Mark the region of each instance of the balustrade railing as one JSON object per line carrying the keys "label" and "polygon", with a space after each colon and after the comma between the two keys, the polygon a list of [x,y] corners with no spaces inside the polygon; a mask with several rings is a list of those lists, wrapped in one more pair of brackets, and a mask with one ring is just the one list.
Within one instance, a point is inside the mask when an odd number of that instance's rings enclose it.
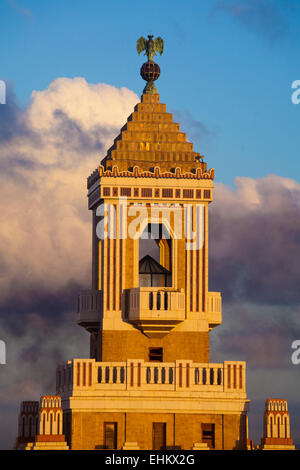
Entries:
{"label": "balustrade railing", "polygon": [[57,393],[62,396],[76,390],[81,391],[92,389],[96,391],[112,389],[129,390],[145,390],[209,391],[245,392],[245,375],[246,363],[241,361],[226,361],[220,364],[206,363],[194,363],[193,361],[179,360],[172,363],[146,362],[142,360],[129,360],[125,362],[114,363],[108,362],[97,362],[92,359],[75,359],[66,365],[57,367]]}
{"label": "balustrade railing", "polygon": [[222,323],[222,300],[221,293],[219,292],[208,292],[207,297],[207,305],[206,309],[208,316],[208,322],[210,327],[212,328]]}
{"label": "balustrade railing", "polygon": [[149,317],[153,319],[157,316],[158,318],[163,315],[172,319],[182,321],[185,317],[185,296],[183,291],[176,291],[170,288],[149,288],[142,287],[130,289],[129,306],[129,318],[133,320],[142,320]]}
{"label": "balustrade railing", "polygon": [[90,290],[88,291],[84,291],[79,294],[77,300],[77,323],[83,326],[97,325],[100,321],[100,317],[102,309],[102,291],[94,290]]}

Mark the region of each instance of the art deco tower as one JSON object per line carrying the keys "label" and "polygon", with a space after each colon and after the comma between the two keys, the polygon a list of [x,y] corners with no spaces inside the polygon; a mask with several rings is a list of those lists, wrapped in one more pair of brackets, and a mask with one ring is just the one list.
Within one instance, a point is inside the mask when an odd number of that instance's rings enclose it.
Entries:
{"label": "art deco tower", "polygon": [[138,42],[138,51],[145,49],[149,60],[141,67],[141,75],[147,82],[143,95],[99,166],[88,179],[88,205],[93,214],[93,272],[92,289],[79,295],[77,322],[90,333],[90,359],[76,359],[58,369],[57,393],[62,397],[67,441],[72,448],[93,448],[97,447],[154,449],[173,446],[187,449],[204,447],[229,449],[246,447],[248,402],[245,390],[245,362],[209,363],[209,336],[212,329],[221,323],[221,296],[219,292],[210,292],[208,284],[208,241],[209,205],[213,198],[214,169],[208,169],[201,155],[193,150],[193,146],[161,102],[154,83],[160,74],[159,66],[153,61],[154,51],[162,52],[163,44],[161,38],[147,40],[142,37]]}
{"label": "art deco tower", "polygon": [[70,449],[162,449],[166,448],[195,449],[245,449],[247,445],[247,422],[248,400],[246,395],[245,362],[232,360],[217,364],[209,363],[209,337],[213,328],[221,324],[221,293],[208,291],[208,256],[209,204],[213,201],[214,169],[208,169],[201,155],[194,150],[192,145],[161,101],[154,82],[160,75],[160,68],[153,60],[156,52],[163,53],[163,39],[150,37],[137,40],[138,53],[145,50],[149,60],[141,67],[141,74],[147,83],[141,98],[101,163],[88,179],[88,206],[93,215],[92,288],[78,296],[77,323],[90,333],[90,358],[76,358],[57,368],[56,403],[59,396],[63,415],[63,433]]}
{"label": "art deco tower", "polygon": [[[166,105],[161,103],[155,88],[148,83],[145,92],[101,164],[88,179],[88,198],[89,208],[93,213],[93,290],[80,295],[78,303],[78,322],[91,333],[91,357],[101,361],[125,361],[129,358],[147,361],[154,355],[167,362],[174,361],[180,357],[199,362],[209,362],[209,331],[221,322],[221,296],[219,292],[208,292],[208,205],[212,201],[214,170],[208,170],[199,153],[194,152],[192,145],[166,110]],[[150,66],[151,62],[147,62],[142,68],[143,77],[148,77],[144,69]],[[157,64],[152,65],[158,76]]]}

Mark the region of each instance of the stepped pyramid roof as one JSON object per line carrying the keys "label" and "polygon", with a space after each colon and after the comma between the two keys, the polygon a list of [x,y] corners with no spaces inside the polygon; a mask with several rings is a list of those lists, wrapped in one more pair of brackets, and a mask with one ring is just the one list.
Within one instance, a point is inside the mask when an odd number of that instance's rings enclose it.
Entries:
{"label": "stepped pyramid roof", "polygon": [[174,122],[172,114],[167,112],[165,104],[160,103],[159,94],[144,93],[141,98],[141,102],[136,105],[132,114],[128,117],[127,122],[121,130],[119,135],[115,138],[114,143],[108,151],[106,156],[102,162],[105,170],[110,170],[116,165],[119,171],[124,171],[129,170],[136,166],[145,171],[158,167],[163,171],[169,171],[177,167],[181,168],[184,171],[191,171],[200,168],[205,173],[207,164],[202,161],[202,156],[193,150],[193,144],[187,141],[185,133],[180,131],[179,124]]}

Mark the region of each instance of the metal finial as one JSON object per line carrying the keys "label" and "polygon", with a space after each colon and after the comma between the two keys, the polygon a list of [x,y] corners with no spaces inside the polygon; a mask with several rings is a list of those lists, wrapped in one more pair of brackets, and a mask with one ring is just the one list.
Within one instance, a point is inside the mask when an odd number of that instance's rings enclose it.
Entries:
{"label": "metal finial", "polygon": [[145,50],[145,54],[148,58],[148,62],[144,63],[141,68],[140,73],[142,77],[147,83],[147,84],[143,92],[146,93],[157,93],[157,90],[153,82],[158,79],[160,75],[160,69],[158,65],[153,60],[154,54],[155,56],[157,51],[161,56],[164,48],[164,41],[160,36],[153,40],[153,35],[148,35],[148,41],[144,37],[140,37],[137,41],[137,51],[140,55],[140,53]]}

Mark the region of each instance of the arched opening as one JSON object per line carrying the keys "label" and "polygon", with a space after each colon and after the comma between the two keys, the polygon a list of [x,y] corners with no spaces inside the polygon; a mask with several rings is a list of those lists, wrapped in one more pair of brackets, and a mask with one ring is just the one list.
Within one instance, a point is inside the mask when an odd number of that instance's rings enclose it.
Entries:
{"label": "arched opening", "polygon": [[25,437],[25,416],[23,416],[22,419],[22,437]]}
{"label": "arched opening", "polygon": [[270,436],[272,439],[273,435],[273,418],[271,415],[270,420]]}
{"label": "arched opening", "polygon": [[288,433],[287,428],[288,430],[287,425],[287,417],[284,417],[284,432],[285,436],[283,437],[287,438],[288,437]]}
{"label": "arched opening", "polygon": [[172,240],[169,233],[163,224],[148,224],[141,236],[139,242],[139,287],[168,287],[172,286]]}
{"label": "arched opening", "polygon": [[43,431],[42,432],[44,436],[46,432],[45,432],[46,430],[45,429],[46,425],[45,427],[46,423],[46,416],[47,415],[43,414],[42,421],[42,427]]}

